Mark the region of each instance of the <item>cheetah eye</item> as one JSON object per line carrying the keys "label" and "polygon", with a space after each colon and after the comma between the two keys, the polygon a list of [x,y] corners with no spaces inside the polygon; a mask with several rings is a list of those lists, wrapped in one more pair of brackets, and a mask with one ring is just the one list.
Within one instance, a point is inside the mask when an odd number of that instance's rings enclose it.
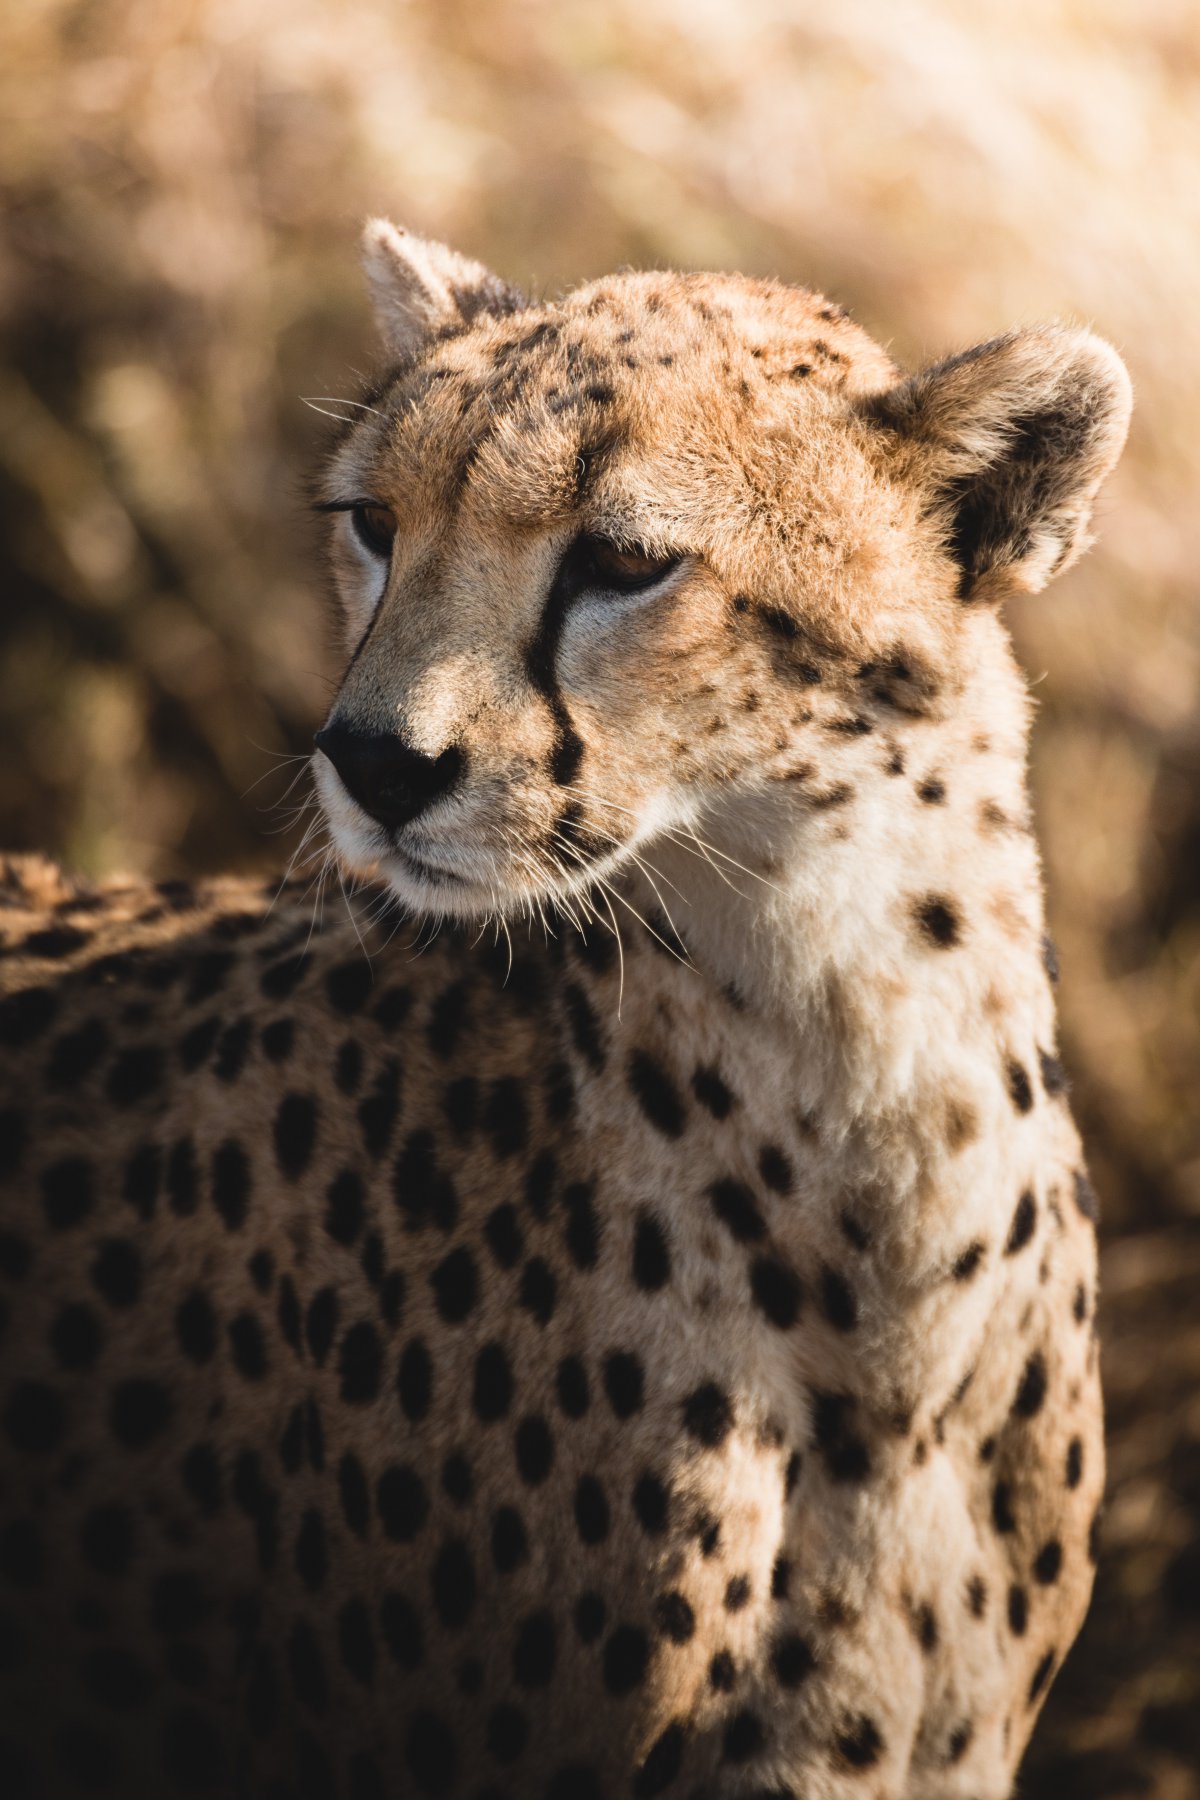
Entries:
{"label": "cheetah eye", "polygon": [[659,556],[638,548],[623,548],[599,537],[584,539],[580,585],[598,587],[623,593],[632,593],[652,586],[663,579],[677,567],[682,559],[679,555]]}
{"label": "cheetah eye", "polygon": [[388,507],[370,502],[359,502],[349,509],[352,527],[359,541],[370,554],[383,559],[390,557],[397,528],[395,516]]}

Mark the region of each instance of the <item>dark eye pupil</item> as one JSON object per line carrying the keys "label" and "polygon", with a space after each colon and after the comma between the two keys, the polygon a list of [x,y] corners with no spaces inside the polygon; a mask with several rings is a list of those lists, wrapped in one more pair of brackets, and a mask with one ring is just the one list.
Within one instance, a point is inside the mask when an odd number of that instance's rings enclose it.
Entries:
{"label": "dark eye pupil", "polygon": [[656,556],[644,551],[633,549],[627,550],[601,539],[592,539],[588,545],[588,559],[593,577],[598,585],[624,592],[630,592],[650,586],[663,579],[679,562],[678,556]]}
{"label": "dark eye pupil", "polygon": [[360,505],[351,509],[351,522],[356,535],[367,550],[380,557],[390,556],[396,529],[394,516],[384,507]]}

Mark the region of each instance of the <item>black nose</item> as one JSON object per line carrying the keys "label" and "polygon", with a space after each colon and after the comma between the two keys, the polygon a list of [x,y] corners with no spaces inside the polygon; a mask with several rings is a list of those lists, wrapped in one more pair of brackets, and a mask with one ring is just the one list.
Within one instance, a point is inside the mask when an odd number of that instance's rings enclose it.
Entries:
{"label": "black nose", "polygon": [[334,766],[349,793],[369,815],[391,830],[401,827],[450,790],[465,767],[463,753],[453,745],[434,758],[408,747],[398,735],[358,731],[335,720],[315,734],[314,743]]}

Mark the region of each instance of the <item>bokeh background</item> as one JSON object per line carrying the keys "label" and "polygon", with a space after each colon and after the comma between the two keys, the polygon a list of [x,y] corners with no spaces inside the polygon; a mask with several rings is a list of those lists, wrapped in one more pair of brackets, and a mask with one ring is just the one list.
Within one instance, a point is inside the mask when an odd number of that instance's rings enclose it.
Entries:
{"label": "bokeh background", "polygon": [[1200,12],[1181,0],[441,0],[6,0],[0,25],[0,843],[50,849],[78,869],[174,875],[279,863],[292,846],[273,807],[323,711],[335,665],[301,486],[331,427],[302,400],[350,394],[374,356],[355,258],[359,219],[376,209],[451,241],[539,293],[627,264],[734,267],[823,287],[913,366],[1018,322],[1065,316],[1093,322],[1128,358],[1139,401],[1129,452],[1101,501],[1098,551],[1054,588],[1015,609],[1011,622],[1040,703],[1033,772],[1063,977],[1063,1045],[1104,1206],[1105,1354],[1111,1423],[1111,1486],[1097,1601],[1035,1739],[1023,1791],[1042,1800],[1124,1795],[1186,1800],[1200,1793],[1200,436]]}

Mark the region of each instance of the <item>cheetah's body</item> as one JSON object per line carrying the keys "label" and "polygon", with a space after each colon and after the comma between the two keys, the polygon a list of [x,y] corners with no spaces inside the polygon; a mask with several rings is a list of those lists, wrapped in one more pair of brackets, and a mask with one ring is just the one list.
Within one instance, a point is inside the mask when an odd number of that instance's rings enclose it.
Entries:
{"label": "cheetah's body", "polygon": [[[401,689],[406,733],[440,754],[452,697],[469,692],[468,782],[492,780],[476,833],[518,796],[532,843],[568,843],[657,931],[516,933],[515,955],[468,922],[413,955],[411,930],[332,923],[310,935],[310,904],[291,887],[267,917],[261,887],[78,890],[35,865],[10,881],[3,1031],[13,1050],[5,1217],[4,1612],[12,1630],[3,1727],[32,1792],[549,1795],[1002,1796],[1090,1593],[1089,1531],[1102,1484],[1091,1198],[1056,1059],[1036,851],[1024,818],[1025,696],[987,595],[963,603],[938,520],[868,468],[860,444],[904,435],[904,404],[849,427],[852,402],[896,381],[867,339],[804,295],[633,276],[511,320],[493,292],[472,326],[411,348],[375,423],[340,447],[334,475],[355,495],[370,457],[413,548],[393,550],[385,598],[350,619],[355,654],[339,706],[380,721]],[[698,564],[662,598],[620,607],[643,683],[598,687],[596,648],[565,608],[554,511],[489,539],[487,523],[519,512],[511,475],[535,452],[544,497],[556,465],[594,469],[602,500],[573,490],[557,507],[615,509],[625,445],[654,445],[659,414],[622,399],[618,361],[651,349],[664,382],[697,346],[776,434],[794,389],[825,359],[804,481],[824,542],[800,547],[770,511],[798,501],[732,432],[751,502],[687,513],[683,426],[660,449],[677,487],[643,506],[639,541],[684,543]],[[553,635],[530,600],[525,684],[488,663],[487,632],[533,581],[544,570]],[[704,854],[642,771],[658,758],[703,799]],[[373,854],[392,886],[423,900],[441,853],[424,825],[418,877]],[[786,346],[758,372],[739,351],[769,301]],[[344,852],[363,863],[367,823],[321,778]],[[986,516],[971,538],[979,583],[1005,564]],[[610,844],[636,816],[651,875]],[[853,480],[831,478],[835,429],[851,432]],[[451,624],[411,599],[437,582]],[[1039,556],[1037,515],[1009,564]],[[362,576],[338,549],[344,596]],[[753,534],[766,511],[777,562]]]}

